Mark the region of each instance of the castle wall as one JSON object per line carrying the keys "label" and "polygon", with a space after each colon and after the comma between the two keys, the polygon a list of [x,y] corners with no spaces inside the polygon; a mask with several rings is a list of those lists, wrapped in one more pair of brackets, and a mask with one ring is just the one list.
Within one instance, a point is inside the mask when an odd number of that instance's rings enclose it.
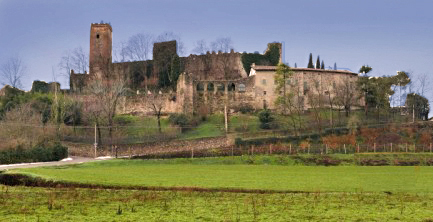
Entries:
{"label": "castle wall", "polygon": [[185,58],[184,65],[185,63],[185,72],[191,75],[193,79],[198,80],[234,80],[247,77],[247,74],[243,67],[241,59],[241,54],[233,51],[229,52],[231,53],[214,52],[203,55],[191,55]]}

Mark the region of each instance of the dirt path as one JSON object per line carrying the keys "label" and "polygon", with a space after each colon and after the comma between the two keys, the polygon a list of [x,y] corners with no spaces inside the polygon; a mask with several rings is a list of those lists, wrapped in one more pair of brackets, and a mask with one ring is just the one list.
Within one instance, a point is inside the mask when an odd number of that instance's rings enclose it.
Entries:
{"label": "dirt path", "polygon": [[107,158],[96,158],[98,159],[93,158],[81,157],[71,156],[73,157],[70,157],[60,161],[46,162],[25,163],[14,164],[4,165],[0,165],[0,171],[8,169],[25,168],[39,167],[46,166],[56,166],[74,164],[82,163],[87,162],[91,162],[101,160]]}

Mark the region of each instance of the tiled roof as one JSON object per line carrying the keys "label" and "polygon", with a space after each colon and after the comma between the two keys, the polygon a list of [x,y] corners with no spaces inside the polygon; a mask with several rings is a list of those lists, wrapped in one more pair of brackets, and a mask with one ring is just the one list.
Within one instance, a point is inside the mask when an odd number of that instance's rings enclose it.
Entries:
{"label": "tiled roof", "polygon": [[[357,73],[349,72],[351,71],[341,70],[335,70],[323,69],[305,68],[290,68],[294,71],[304,71],[321,72],[325,72],[342,73],[347,74],[358,75]],[[275,71],[277,67],[278,66],[261,66],[255,65],[257,66],[253,66],[252,68],[257,71]]]}

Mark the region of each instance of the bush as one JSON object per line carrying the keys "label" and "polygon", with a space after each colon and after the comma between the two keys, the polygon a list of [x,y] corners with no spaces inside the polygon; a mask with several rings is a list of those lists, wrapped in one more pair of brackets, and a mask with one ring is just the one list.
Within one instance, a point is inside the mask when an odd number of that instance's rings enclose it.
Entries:
{"label": "bush", "polygon": [[24,149],[23,145],[18,145],[17,147],[8,149],[6,150],[0,151],[0,164],[8,164],[30,162],[38,162],[57,161],[66,158],[68,155],[67,147],[63,146],[59,143],[49,144],[45,143],[41,143],[29,149]]}
{"label": "bush", "polygon": [[239,106],[239,112],[241,112],[243,114],[251,113],[255,110],[254,109],[251,105],[247,104],[243,104]]}
{"label": "bush", "polygon": [[118,115],[120,116],[115,116],[113,120],[115,124],[122,125],[127,125],[133,123],[137,121],[137,117],[130,115]]}
{"label": "bush", "polygon": [[271,129],[273,127],[272,123],[274,120],[273,116],[272,115],[270,110],[269,109],[265,109],[260,112],[259,113],[258,115],[260,123],[260,128],[263,129]]}
{"label": "bush", "polygon": [[181,132],[183,132],[187,130],[188,128],[188,126],[194,125],[198,125],[200,121],[196,118],[194,118],[190,117],[185,114],[181,113],[180,114],[176,113],[174,113],[170,115],[168,119],[170,123],[170,124],[179,126],[181,128]]}

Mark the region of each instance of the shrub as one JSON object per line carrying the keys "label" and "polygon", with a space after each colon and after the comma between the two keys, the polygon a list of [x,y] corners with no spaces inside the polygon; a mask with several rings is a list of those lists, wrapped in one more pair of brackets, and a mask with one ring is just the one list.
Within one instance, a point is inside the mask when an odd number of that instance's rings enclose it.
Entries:
{"label": "shrub", "polygon": [[174,113],[169,116],[169,120],[170,124],[179,126],[180,127],[182,132],[186,131],[187,130],[189,126],[198,125],[200,122],[199,118],[193,118],[182,113],[178,114],[179,113]]}
{"label": "shrub", "polygon": [[137,117],[130,115],[117,115],[119,116],[115,116],[113,120],[115,124],[123,125],[127,125],[133,123],[137,121]]}
{"label": "shrub", "polygon": [[269,109],[265,109],[260,112],[259,113],[258,115],[260,123],[260,128],[263,129],[270,129],[272,128],[272,124],[271,124],[274,120],[273,116],[272,115],[270,110]]}
{"label": "shrub", "polygon": [[38,162],[57,161],[67,157],[68,155],[67,147],[63,146],[59,143],[47,144],[49,143],[41,143],[29,149],[25,149],[22,145],[18,145],[17,147],[4,150],[0,152],[0,164],[8,164],[28,162]]}
{"label": "shrub", "polygon": [[251,105],[247,104],[243,104],[239,106],[239,111],[243,114],[251,113],[255,110],[254,109]]}

